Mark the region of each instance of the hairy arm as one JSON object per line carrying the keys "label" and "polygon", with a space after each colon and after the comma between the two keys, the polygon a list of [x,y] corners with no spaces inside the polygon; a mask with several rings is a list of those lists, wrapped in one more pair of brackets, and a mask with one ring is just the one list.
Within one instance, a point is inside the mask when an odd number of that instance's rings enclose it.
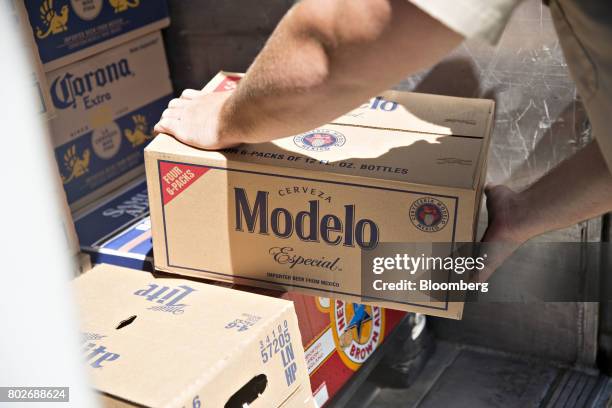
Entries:
{"label": "hairy arm", "polygon": [[[170,108],[179,108],[174,112],[166,112],[156,130],[165,131],[188,143],[204,148],[217,148],[244,142],[262,142],[306,131],[326,123],[354,108],[379,92],[395,84],[407,76],[433,65],[463,41],[462,37],[405,0],[303,0],[292,8],[281,21],[233,94],[201,97],[186,92],[185,96],[209,107],[179,111],[189,104],[179,101],[170,104]],[[194,137],[203,127],[207,136]]]}

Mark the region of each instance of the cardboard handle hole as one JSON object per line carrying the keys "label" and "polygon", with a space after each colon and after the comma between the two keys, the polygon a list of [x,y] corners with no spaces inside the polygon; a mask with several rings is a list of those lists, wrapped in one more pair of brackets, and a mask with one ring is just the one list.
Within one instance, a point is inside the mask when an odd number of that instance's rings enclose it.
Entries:
{"label": "cardboard handle hole", "polygon": [[266,389],[268,381],[266,375],[260,374],[254,377],[229,398],[229,399],[223,408],[243,408],[247,407],[255,401]]}
{"label": "cardboard handle hole", "polygon": [[135,321],[137,317],[137,315],[133,315],[128,318],[120,322],[116,328],[116,330],[122,329],[123,328],[129,325]]}

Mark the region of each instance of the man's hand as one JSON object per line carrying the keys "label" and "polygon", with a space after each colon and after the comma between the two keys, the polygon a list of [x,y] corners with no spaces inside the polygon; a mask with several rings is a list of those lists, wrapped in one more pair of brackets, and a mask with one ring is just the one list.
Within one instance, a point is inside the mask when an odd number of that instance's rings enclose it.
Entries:
{"label": "man's hand", "polygon": [[229,134],[227,127],[223,125],[224,109],[224,104],[231,94],[230,92],[219,92],[207,94],[197,90],[187,89],[182,94],[180,98],[171,100],[167,108],[163,113],[161,118],[154,128],[155,132],[169,134],[185,144],[200,148],[214,150],[226,148],[239,143],[237,139]]}
{"label": "man's hand", "polygon": [[543,233],[567,227],[608,212],[612,211],[612,176],[596,141],[592,142],[556,167],[523,191],[517,193],[504,186],[498,186],[487,189],[487,206],[489,218],[489,225],[482,242],[489,255],[486,269],[480,273],[478,278],[482,282],[486,281],[497,268],[517,249],[526,241]]}
{"label": "man's hand", "polygon": [[522,199],[520,194],[502,185],[487,187],[485,191],[487,199],[488,227],[482,239],[482,244],[481,248],[487,256],[485,268],[478,273],[477,281],[486,282],[497,269],[525,242],[531,238],[530,232],[517,221],[522,217],[526,210],[525,206],[530,205]]}

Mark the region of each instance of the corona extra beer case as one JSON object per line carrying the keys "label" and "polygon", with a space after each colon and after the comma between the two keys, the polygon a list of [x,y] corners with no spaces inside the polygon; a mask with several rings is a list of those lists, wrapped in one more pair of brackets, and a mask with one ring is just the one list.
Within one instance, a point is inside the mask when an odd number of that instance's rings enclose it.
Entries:
{"label": "corona extra beer case", "polygon": [[[199,150],[185,145],[166,135],[159,135],[147,148],[145,154],[153,234],[155,268],[168,272],[339,298],[362,303],[361,252],[371,250],[382,242],[468,242],[474,239],[482,191],[494,106],[493,101],[390,91],[381,94],[331,123],[313,131],[263,144],[245,145],[219,152]],[[464,306],[460,301],[400,302],[382,298],[375,303],[381,306],[445,317],[460,318]],[[204,89],[211,91],[231,89],[237,76],[221,73]]]}
{"label": "corona extra beer case", "polygon": [[172,95],[172,89],[161,34],[157,32],[145,36],[90,58],[51,72],[47,76],[53,103],[57,113],[57,117],[49,122],[55,154],[69,204],[73,211],[78,210],[143,173],[143,148],[153,136],[153,124],[157,121]]}
{"label": "corona extra beer case", "polygon": [[[190,280],[155,276],[149,273],[108,265],[100,265],[73,281],[80,313],[86,362],[95,388],[106,396],[102,399],[109,406],[186,407],[314,407],[300,335],[293,302]],[[231,307],[219,308],[220,304],[231,304]]]}
{"label": "corona extra beer case", "polygon": [[21,14],[22,20],[28,21],[45,71],[51,71],[114,47],[123,43],[168,26],[169,22],[166,0],[25,0],[25,7]]}

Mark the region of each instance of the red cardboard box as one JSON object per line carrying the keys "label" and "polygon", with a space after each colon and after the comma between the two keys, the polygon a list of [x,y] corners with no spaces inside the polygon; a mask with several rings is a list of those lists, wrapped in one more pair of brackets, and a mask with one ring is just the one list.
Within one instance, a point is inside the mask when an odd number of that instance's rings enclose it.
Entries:
{"label": "red cardboard box", "polygon": [[348,382],[351,377],[384,341],[404,316],[406,312],[367,305],[345,302],[328,298],[316,297],[291,292],[283,294],[283,298],[294,301],[299,326],[305,350],[305,357],[315,401],[320,408],[337,393]]}

